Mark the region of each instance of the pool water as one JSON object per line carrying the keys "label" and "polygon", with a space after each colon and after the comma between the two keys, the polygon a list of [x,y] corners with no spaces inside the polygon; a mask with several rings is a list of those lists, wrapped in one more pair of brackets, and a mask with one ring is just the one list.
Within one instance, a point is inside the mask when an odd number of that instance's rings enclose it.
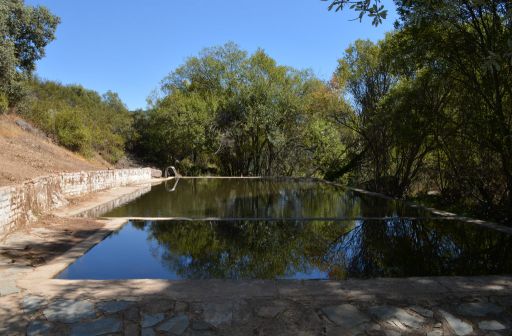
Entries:
{"label": "pool water", "polygon": [[308,180],[286,179],[181,179],[176,186],[157,185],[147,194],[104,215],[137,218],[150,217],[154,220],[133,220],[98,244],[59,275],[59,279],[173,279],[332,279],[390,277],[507,274],[512,273],[512,259],[507,256],[512,247],[512,236],[498,231],[472,224],[430,216],[426,211],[394,201],[359,194],[325,183]]}
{"label": "pool water", "polygon": [[183,178],[154,186],[150,192],[131,202],[104,214],[105,217],[163,217],[203,219],[212,217],[223,219],[227,218],[238,219],[242,218],[289,219],[328,218],[345,219],[379,217],[408,217],[431,216],[428,211],[408,206],[401,202],[393,201],[384,198],[368,196],[324,182],[310,179],[274,178],[251,179],[247,178]]}

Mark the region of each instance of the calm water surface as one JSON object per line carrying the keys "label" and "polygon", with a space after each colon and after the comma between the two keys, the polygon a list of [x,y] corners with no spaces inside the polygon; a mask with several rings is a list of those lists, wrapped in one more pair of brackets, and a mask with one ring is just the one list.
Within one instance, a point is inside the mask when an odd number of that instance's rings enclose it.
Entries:
{"label": "calm water surface", "polygon": [[151,191],[134,201],[104,214],[107,217],[172,217],[203,218],[207,217],[226,218],[329,218],[347,219],[362,217],[378,217],[431,216],[427,211],[407,206],[403,203],[382,198],[363,195],[337,186],[313,180],[288,178],[284,179],[267,178],[261,179],[203,179],[187,179],[171,180],[164,184],[154,186]]}
{"label": "calm water surface", "polygon": [[144,220],[132,221],[97,245],[58,276],[62,279],[234,279],[342,279],[351,278],[507,274],[512,274],[512,259],[508,256],[512,248],[512,236],[490,229],[471,224],[437,218],[417,208],[409,207],[402,203],[375,197],[363,196],[325,183],[302,180],[181,179],[176,187],[172,184],[154,186],[151,192],[128,204],[110,212],[105,216],[140,217],[186,217],[188,220]]}
{"label": "calm water surface", "polygon": [[330,279],[421,276],[507,274],[512,273],[512,259],[509,254],[512,249],[512,236],[488,229],[451,221],[402,220],[396,219],[387,221],[361,220],[340,222],[322,221],[307,222],[255,221],[139,221],[131,222],[96,246],[60,275],[60,279],[135,279],[140,278],[175,279]]}

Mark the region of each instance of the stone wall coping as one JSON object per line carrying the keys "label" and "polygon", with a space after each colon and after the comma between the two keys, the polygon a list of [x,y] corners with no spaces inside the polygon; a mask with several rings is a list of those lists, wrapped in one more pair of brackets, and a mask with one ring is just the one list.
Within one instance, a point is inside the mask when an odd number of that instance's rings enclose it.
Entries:
{"label": "stone wall coping", "polygon": [[128,185],[148,182],[152,182],[151,168],[142,168],[114,169],[91,171],[65,172],[40,176],[17,185],[0,187],[0,239],[4,239],[6,235],[34,221],[38,215],[66,205],[70,199],[106,189]]}

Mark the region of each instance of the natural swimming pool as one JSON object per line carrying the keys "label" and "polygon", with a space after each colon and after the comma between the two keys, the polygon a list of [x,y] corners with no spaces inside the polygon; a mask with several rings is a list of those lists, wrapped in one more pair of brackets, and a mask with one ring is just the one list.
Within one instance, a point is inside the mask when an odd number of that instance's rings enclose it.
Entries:
{"label": "natural swimming pool", "polygon": [[129,203],[112,210],[103,216],[136,218],[98,244],[59,275],[60,279],[327,279],[456,275],[512,274],[512,261],[508,254],[512,247],[512,235],[469,223],[437,217],[422,208],[412,207],[402,202],[362,194],[324,182],[304,179],[181,179],[154,186],[150,192]]}

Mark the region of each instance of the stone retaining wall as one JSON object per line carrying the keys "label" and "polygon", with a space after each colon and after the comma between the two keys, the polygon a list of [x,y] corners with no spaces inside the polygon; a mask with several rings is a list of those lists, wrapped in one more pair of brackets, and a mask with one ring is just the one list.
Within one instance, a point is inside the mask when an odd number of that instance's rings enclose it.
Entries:
{"label": "stone retaining wall", "polygon": [[34,220],[37,214],[68,204],[67,198],[81,196],[93,192],[126,185],[151,181],[151,168],[138,168],[136,169],[127,169],[64,173],[36,178],[16,186],[0,187],[0,238],[10,231]]}

